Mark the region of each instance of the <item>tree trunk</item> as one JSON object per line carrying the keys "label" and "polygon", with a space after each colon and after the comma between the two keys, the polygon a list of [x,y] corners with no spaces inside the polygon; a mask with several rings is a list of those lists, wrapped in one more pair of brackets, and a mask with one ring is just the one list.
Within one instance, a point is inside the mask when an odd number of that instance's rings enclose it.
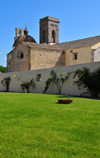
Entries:
{"label": "tree trunk", "polygon": [[27,89],[27,93],[29,93],[29,89]]}
{"label": "tree trunk", "polygon": [[9,85],[7,83],[6,88],[6,92],[9,92]]}
{"label": "tree trunk", "polygon": [[59,96],[61,93],[61,89],[59,89]]}

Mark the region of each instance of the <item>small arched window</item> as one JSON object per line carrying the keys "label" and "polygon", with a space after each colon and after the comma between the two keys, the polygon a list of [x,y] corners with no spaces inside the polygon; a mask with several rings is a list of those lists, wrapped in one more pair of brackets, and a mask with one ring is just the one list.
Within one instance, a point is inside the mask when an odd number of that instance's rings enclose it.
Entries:
{"label": "small arched window", "polygon": [[24,56],[23,52],[19,51],[17,55],[17,58],[20,59],[24,58]]}
{"label": "small arched window", "polygon": [[20,58],[24,58],[24,54],[22,52],[20,55]]}
{"label": "small arched window", "polygon": [[52,30],[52,42],[55,43],[55,30]]}
{"label": "small arched window", "polygon": [[44,29],[43,33],[42,37],[43,35],[42,39],[43,37],[43,42],[46,42],[46,31]]}

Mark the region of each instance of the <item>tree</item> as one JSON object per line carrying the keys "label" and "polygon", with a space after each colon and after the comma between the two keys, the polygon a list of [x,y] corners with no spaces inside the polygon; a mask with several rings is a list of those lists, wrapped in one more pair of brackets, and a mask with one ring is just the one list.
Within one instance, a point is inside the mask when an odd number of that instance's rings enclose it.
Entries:
{"label": "tree", "polygon": [[23,91],[27,90],[27,93],[29,93],[30,86],[31,87],[33,87],[34,89],[35,85],[33,77],[30,81],[23,81],[22,82],[21,77],[22,76],[18,77],[15,75],[13,76],[17,78],[16,79],[21,81],[22,83],[21,82],[20,86]]}
{"label": "tree", "polygon": [[1,82],[2,85],[3,83],[3,86],[6,86],[6,92],[9,92],[9,87],[11,79],[9,75],[8,77],[4,77],[4,78]]}
{"label": "tree", "polygon": [[64,78],[62,73],[61,75],[60,73],[60,76],[58,78],[55,72],[54,73],[54,69],[53,71],[52,69],[50,73],[51,77],[50,79],[49,77],[45,83],[45,87],[43,93],[44,93],[48,90],[50,85],[52,84],[50,83],[55,83],[57,87],[59,94],[61,93],[61,90],[64,83],[68,78],[71,73],[72,72],[68,72],[68,73]]}
{"label": "tree", "polygon": [[88,90],[89,90],[92,97],[98,97],[98,96],[100,92],[100,67],[95,70],[92,72],[90,72],[90,70],[88,68],[84,67],[81,69],[77,69],[74,73],[73,79],[74,78],[77,76],[79,78],[75,81],[74,82],[76,85],[77,83],[79,90],[81,87],[81,85],[84,85],[84,88],[88,88]]}
{"label": "tree", "polygon": [[23,81],[20,85],[23,91],[25,91],[26,88],[27,92],[28,94],[29,92],[30,87],[33,87],[34,89],[35,85],[34,80],[32,79],[29,81]]}
{"label": "tree", "polygon": [[7,71],[7,67],[0,66],[0,70],[2,73],[6,73]]}

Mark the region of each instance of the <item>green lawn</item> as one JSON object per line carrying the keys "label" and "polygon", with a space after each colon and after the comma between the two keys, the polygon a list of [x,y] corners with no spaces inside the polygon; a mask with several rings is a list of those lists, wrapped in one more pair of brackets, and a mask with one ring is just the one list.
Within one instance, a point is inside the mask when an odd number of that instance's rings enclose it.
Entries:
{"label": "green lawn", "polygon": [[4,93],[0,92],[0,158],[100,158],[100,100],[96,100],[80,98],[73,98],[74,101],[70,104],[58,104],[57,101],[58,98],[65,98],[65,96],[59,95],[38,94],[30,93],[8,93],[4,92]]}

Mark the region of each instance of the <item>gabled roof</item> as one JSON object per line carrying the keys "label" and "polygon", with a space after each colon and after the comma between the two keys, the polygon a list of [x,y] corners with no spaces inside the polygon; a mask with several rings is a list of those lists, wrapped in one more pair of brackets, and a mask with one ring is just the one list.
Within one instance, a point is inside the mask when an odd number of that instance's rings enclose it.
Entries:
{"label": "gabled roof", "polygon": [[48,44],[41,44],[28,42],[22,42],[23,44],[29,47],[33,48],[42,49],[55,50],[62,50],[62,48],[61,48],[56,44],[52,45]]}
{"label": "gabled roof", "polygon": [[65,50],[68,49],[72,49],[84,47],[92,46],[97,43],[100,42],[100,36],[94,36],[96,37],[92,37],[78,40],[67,42],[63,43],[59,43],[58,46]]}

